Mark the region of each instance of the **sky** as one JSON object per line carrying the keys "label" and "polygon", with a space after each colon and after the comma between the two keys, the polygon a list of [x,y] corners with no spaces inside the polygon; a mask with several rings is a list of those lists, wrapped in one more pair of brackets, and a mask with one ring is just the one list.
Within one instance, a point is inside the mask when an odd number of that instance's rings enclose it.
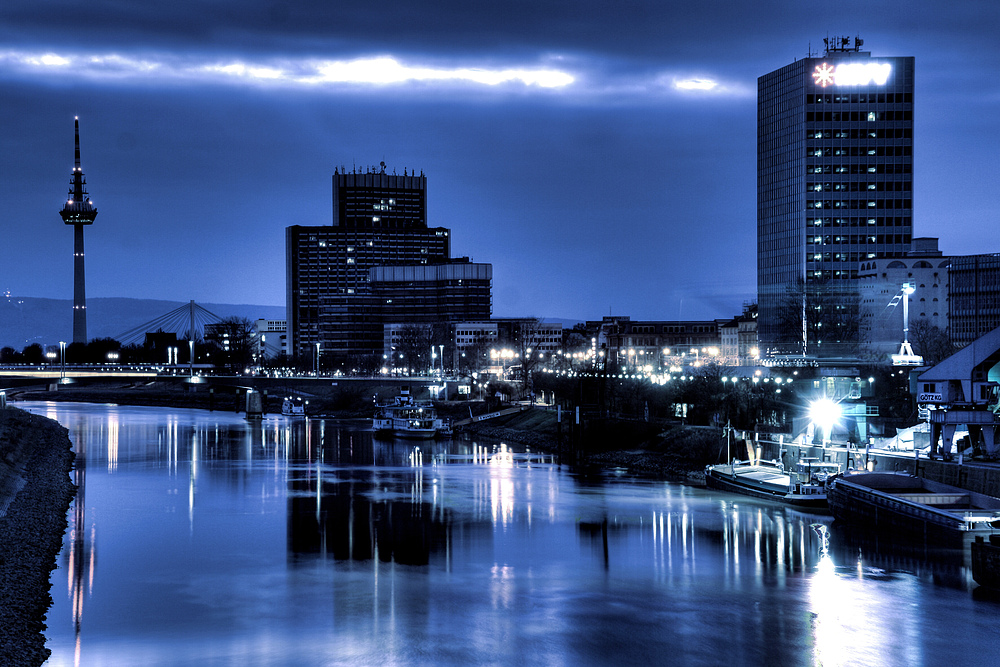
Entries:
{"label": "sky", "polygon": [[1000,3],[990,0],[807,3],[797,0],[764,2],[560,1],[323,2],[188,0],[154,3],[107,0],[6,0],[0,4],[0,193],[6,212],[0,224],[0,294],[72,299],[72,233],[59,217],[73,166],[73,118],[80,117],[83,172],[99,215],[86,232],[87,296],[285,305],[285,226],[331,224],[331,174],[386,163],[388,173],[421,170],[428,178],[428,224],[452,229],[452,255],[493,264],[493,315],[585,320],[612,314],[654,320],[732,318],[756,293],[756,78],[821,49],[824,36],[861,36],[873,56],[916,56],[914,236],[938,236],[945,255],[1000,252],[996,210],[1000,153],[1000,84],[994,68],[1000,63]]}

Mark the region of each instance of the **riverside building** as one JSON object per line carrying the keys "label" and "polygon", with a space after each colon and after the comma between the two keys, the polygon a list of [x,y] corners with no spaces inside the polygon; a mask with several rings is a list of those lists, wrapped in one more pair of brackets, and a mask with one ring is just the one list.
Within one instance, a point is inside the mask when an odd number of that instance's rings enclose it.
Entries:
{"label": "riverside building", "polygon": [[763,355],[851,356],[857,350],[859,326],[858,272],[862,263],[906,252],[912,242],[914,57],[876,57],[863,50],[861,38],[829,38],[822,55],[799,60],[758,78],[758,334]]}
{"label": "riverside building", "polygon": [[[414,314],[420,320],[457,321],[490,317],[491,265],[473,265],[466,261],[450,259],[450,229],[427,226],[427,186],[425,174],[388,175],[383,166],[365,171],[337,172],[333,175],[333,218],[330,226],[293,226],[286,228],[286,298],[289,354],[325,367],[345,367],[367,358],[382,359],[385,324],[407,322],[404,318]],[[448,268],[429,268],[458,262],[460,266]]]}

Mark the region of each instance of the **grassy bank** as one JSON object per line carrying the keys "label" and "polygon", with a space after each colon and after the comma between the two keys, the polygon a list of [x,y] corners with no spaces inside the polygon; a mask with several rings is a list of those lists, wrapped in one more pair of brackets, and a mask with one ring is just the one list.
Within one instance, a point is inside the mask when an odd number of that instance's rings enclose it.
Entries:
{"label": "grassy bank", "polygon": [[572,461],[601,467],[622,469],[633,474],[672,479],[688,477],[703,470],[704,466],[717,461],[722,432],[716,428],[658,424],[632,420],[590,419],[581,426],[574,424],[568,413],[563,413],[563,423],[557,423],[556,411],[533,408],[519,413],[469,425],[462,429],[475,434],[548,452],[559,452]]}
{"label": "grassy bank", "polygon": [[67,525],[66,514],[75,490],[69,476],[74,456],[66,430],[54,421],[13,408],[0,410],[0,460],[7,483],[2,487],[15,493],[0,521],[0,667],[30,665],[41,665],[50,654],[44,643],[45,615],[52,601],[49,591],[49,576],[54,567]]}

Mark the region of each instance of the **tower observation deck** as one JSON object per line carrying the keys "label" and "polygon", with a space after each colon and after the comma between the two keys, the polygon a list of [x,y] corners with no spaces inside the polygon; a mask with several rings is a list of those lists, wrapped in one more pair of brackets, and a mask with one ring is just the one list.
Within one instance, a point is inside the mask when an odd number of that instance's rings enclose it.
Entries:
{"label": "tower observation deck", "polygon": [[86,190],[86,180],[82,171],[80,155],[79,121],[77,116],[75,120],[75,164],[71,177],[68,197],[60,213],[65,224],[74,226],[74,294],[73,317],[73,343],[87,343],[84,239],[83,230],[84,226],[93,224],[98,212]]}

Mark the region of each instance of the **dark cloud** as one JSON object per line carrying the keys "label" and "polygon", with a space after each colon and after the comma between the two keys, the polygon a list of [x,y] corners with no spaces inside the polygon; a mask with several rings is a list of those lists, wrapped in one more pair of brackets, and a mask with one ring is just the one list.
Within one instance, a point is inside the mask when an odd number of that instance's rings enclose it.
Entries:
{"label": "dark cloud", "polygon": [[[0,249],[0,288],[22,295],[66,298],[71,293],[72,236],[57,216],[72,167],[72,117],[82,118],[83,167],[100,214],[87,234],[88,294],[279,305],[284,302],[284,227],[330,221],[330,177],[335,167],[387,163],[390,170],[417,169],[428,174],[430,223],[453,228],[453,252],[495,264],[495,313],[586,319],[614,312],[640,318],[704,318],[733,316],[756,289],[756,77],[819,49],[826,34],[861,34],[874,54],[917,56],[915,233],[940,236],[946,253],[997,252],[985,228],[995,223],[999,92],[991,71],[1000,49],[994,33],[1000,13],[996,2],[934,3],[843,2],[826,6],[797,2],[741,3],[576,2],[426,3],[26,2],[0,4],[0,169],[6,212]],[[163,57],[178,69],[241,61],[263,66],[303,57],[346,58],[384,54],[422,67],[560,67],[578,78],[568,89],[427,82],[402,86],[280,86],[257,80],[125,74],[129,66],[107,62],[99,74],[85,78],[74,68],[31,69],[4,58],[12,52]],[[678,94],[672,80],[691,76],[720,82],[713,92]]]}

